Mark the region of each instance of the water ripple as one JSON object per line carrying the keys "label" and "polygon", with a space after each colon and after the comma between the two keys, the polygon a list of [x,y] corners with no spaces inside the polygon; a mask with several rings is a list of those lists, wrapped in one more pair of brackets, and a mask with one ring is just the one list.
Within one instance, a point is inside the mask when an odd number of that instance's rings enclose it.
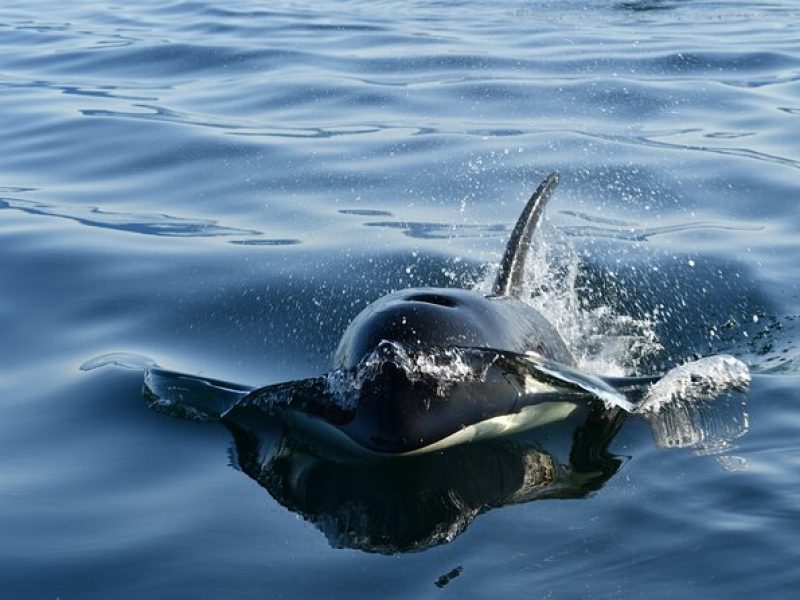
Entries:
{"label": "water ripple", "polygon": [[[7,0],[0,4],[0,121],[5,149],[0,165],[0,409],[0,531],[0,588],[2,597],[100,597],[216,596],[371,597],[378,588],[396,596],[427,597],[446,583],[448,592],[479,596],[630,597],[661,597],[683,588],[696,597],[786,596],[795,586],[797,558],[800,318],[800,286],[797,117],[800,112],[800,12],[796,0],[516,0],[496,2],[425,0],[261,1],[62,2]],[[279,444],[252,448],[251,458],[276,455],[281,468],[260,475],[314,505],[341,498],[335,518],[316,525],[356,532],[367,514],[357,501],[386,483],[373,521],[414,531],[424,520],[384,518],[413,515],[416,506],[452,507],[478,522],[445,551],[379,560],[325,548],[324,538],[228,467],[226,432],[166,422],[141,410],[141,377],[124,371],[75,373],[83,358],[118,348],[253,383],[318,374],[353,315],[388,290],[417,285],[470,286],[490,273],[535,176],[556,168],[564,174],[534,274],[537,307],[599,371],[623,364],[638,372],[664,372],[681,361],[726,351],[757,372],[747,396],[748,424],[725,463],[747,467],[735,474],[720,470],[714,459],[654,448],[644,422],[628,419],[613,442],[572,454],[570,441],[587,439],[587,428],[532,432],[526,443],[552,446],[554,465],[600,460],[617,469],[624,453],[632,457],[611,484],[595,483],[584,499],[502,507],[521,498],[504,492],[496,503],[473,503],[481,487],[501,491],[519,475],[529,490],[536,452],[477,452],[428,470],[427,480],[414,467],[381,480],[382,467],[342,481],[340,466],[325,468]],[[673,433],[713,415],[672,414]],[[397,491],[414,490],[397,514]],[[476,459],[492,477],[474,479]],[[116,354],[118,364],[142,361]]]}
{"label": "water ripple", "polygon": [[[0,202],[0,209],[11,209],[31,214],[68,219],[87,226],[150,235],[172,237],[217,237],[224,236],[261,235],[260,230],[244,229],[220,225],[217,221],[209,219],[196,219],[160,214],[147,214],[109,211],[93,206],[69,206],[48,204],[41,202],[8,197],[1,197]],[[232,243],[255,245],[297,243],[296,240],[256,240],[237,241]]]}
{"label": "water ripple", "polygon": [[695,152],[733,156],[743,158],[790,167],[796,169],[800,169],[800,160],[749,148],[724,147],[687,143],[675,143],[659,140],[654,138],[690,133],[700,131],[696,129],[685,129],[668,132],[662,132],[642,133],[638,135],[632,135],[623,133],[615,134],[610,134],[586,131],[573,131],[576,135],[580,135],[601,140],[633,145],[674,150],[686,150]]}
{"label": "water ripple", "polygon": [[145,95],[136,95],[125,93],[118,93],[119,87],[111,85],[100,85],[92,87],[76,84],[64,84],[49,80],[18,80],[8,75],[0,74],[0,88],[15,89],[34,89],[39,88],[57,91],[68,95],[85,96],[100,98],[151,102],[159,99],[155,96]]}
{"label": "water ripple", "polygon": [[[408,121],[399,124],[376,122],[367,123],[361,122],[345,123],[335,126],[288,127],[252,121],[223,119],[183,113],[154,104],[136,103],[132,106],[141,111],[124,111],[105,109],[81,109],[79,113],[89,117],[118,118],[166,122],[222,130],[229,134],[254,137],[297,138],[325,138],[356,135],[375,134],[393,130],[414,135],[462,135],[484,137],[509,137],[533,134],[545,134],[554,137],[567,133],[617,143],[673,150],[686,150],[697,152],[732,156],[787,166],[796,169],[800,168],[800,159],[793,158],[745,147],[734,147],[686,142],[670,142],[662,138],[695,134],[708,139],[730,140],[751,137],[755,133],[748,131],[708,131],[698,128],[686,128],[671,130],[630,132],[629,128],[613,131],[537,127],[522,129],[497,127],[473,129],[458,129]],[[793,109],[779,109],[790,114]]]}
{"label": "water ripple", "polygon": [[615,229],[595,226],[566,226],[561,228],[566,234],[572,237],[579,237],[602,238],[632,241],[646,241],[653,237],[695,230],[742,231],[762,231],[764,227],[754,226],[750,227],[739,225],[722,225],[709,222],[695,222],[675,225],[657,227],[641,228],[635,227]]}
{"label": "water ripple", "polygon": [[[657,227],[643,227],[627,225],[620,227],[604,227],[593,225],[558,226],[560,230],[570,237],[580,237],[601,238],[632,241],[646,241],[654,237],[685,232],[693,230],[717,231],[760,231],[765,229],[761,226],[727,225],[704,221],[700,221]],[[507,224],[432,223],[405,221],[378,221],[363,223],[368,227],[379,227],[399,230],[409,237],[421,239],[492,238],[505,238],[510,230]],[[620,221],[594,217],[580,213],[564,212],[600,223],[620,223]]]}
{"label": "water ripple", "polygon": [[368,227],[376,227],[394,229],[398,229],[411,238],[426,239],[482,238],[487,237],[505,237],[509,230],[509,226],[504,224],[489,225],[467,224],[443,224],[420,222],[398,221],[384,221],[380,222],[370,222],[363,224]]}

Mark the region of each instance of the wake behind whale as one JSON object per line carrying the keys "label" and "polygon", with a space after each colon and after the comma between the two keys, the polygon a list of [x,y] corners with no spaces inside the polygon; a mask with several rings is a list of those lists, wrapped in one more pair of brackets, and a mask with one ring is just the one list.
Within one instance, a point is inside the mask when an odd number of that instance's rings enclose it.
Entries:
{"label": "wake behind whale", "polygon": [[[259,414],[278,418],[308,433],[313,441],[372,455],[397,456],[425,453],[471,441],[501,436],[565,418],[575,412],[620,410],[652,415],[665,404],[675,378],[650,388],[659,378],[603,378],[580,371],[565,342],[549,321],[526,300],[525,269],[533,237],[546,203],[559,181],[556,172],[546,178],[526,205],[512,233],[489,295],[470,290],[443,288],[416,288],[404,290],[380,298],[355,317],[343,334],[330,371],[320,376],[253,389],[226,382],[189,376],[146,364],[145,392],[153,407],[188,418],[215,419],[237,427]],[[720,389],[745,386],[750,377],[745,366],[731,357],[713,357],[680,368],[698,382],[708,381],[691,389]],[[111,356],[86,363],[86,369],[110,362],[131,362]]]}

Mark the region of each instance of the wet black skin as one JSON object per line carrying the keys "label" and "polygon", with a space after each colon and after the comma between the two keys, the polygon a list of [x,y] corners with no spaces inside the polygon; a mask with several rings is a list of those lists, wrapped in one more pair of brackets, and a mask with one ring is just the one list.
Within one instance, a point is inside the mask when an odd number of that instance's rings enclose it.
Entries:
{"label": "wet black skin", "polygon": [[[433,353],[451,347],[484,348],[521,353],[532,351],[567,365],[574,365],[573,359],[557,332],[535,309],[512,297],[488,297],[463,289],[422,288],[405,290],[385,296],[369,306],[355,318],[345,332],[334,359],[334,368],[354,368],[383,342],[393,342]],[[485,420],[518,412],[523,406],[552,399],[544,395],[534,399],[525,394],[525,369],[511,361],[499,361],[492,364],[482,381],[453,383],[442,395],[434,379],[411,380],[405,371],[388,361],[379,376],[365,383],[360,391],[357,411],[343,415],[332,415],[327,410],[328,404],[311,403],[307,411],[331,422],[356,443],[367,450],[383,454],[407,453],[428,446],[466,427]]]}
{"label": "wet black skin", "polygon": [[442,348],[455,347],[489,348],[520,353],[531,351],[570,366],[574,365],[574,360],[560,336],[549,322],[535,309],[515,298],[506,296],[486,297],[470,290],[439,288],[412,288],[384,296],[364,309],[350,324],[344,333],[334,357],[334,368],[353,368],[383,341],[391,341],[418,348]]}

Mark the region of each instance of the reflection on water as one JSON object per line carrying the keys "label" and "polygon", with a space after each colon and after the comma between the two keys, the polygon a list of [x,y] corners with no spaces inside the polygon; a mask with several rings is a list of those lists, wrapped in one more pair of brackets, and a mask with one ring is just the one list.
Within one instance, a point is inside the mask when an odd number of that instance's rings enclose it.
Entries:
{"label": "reflection on water", "polygon": [[[0,197],[0,209],[12,209],[34,215],[42,215],[72,220],[83,225],[140,234],[173,237],[219,237],[248,235],[253,236],[261,236],[261,231],[220,225],[216,220],[179,217],[166,214],[145,214],[106,210],[93,206],[59,206],[37,201],[8,197]],[[298,243],[297,240],[258,238],[231,241],[231,243],[247,245],[282,245]]]}
{"label": "reflection on water", "polygon": [[593,413],[575,428],[566,458],[535,443],[519,438],[463,445],[421,456],[393,460],[345,461],[327,457],[277,419],[267,417],[262,413],[253,412],[227,425],[234,436],[235,465],[260,485],[283,506],[301,515],[321,530],[332,546],[387,554],[418,551],[452,541],[466,529],[476,516],[494,508],[544,499],[579,498],[599,489],[618,471],[623,460],[609,452],[608,446],[625,418],[620,414]]}

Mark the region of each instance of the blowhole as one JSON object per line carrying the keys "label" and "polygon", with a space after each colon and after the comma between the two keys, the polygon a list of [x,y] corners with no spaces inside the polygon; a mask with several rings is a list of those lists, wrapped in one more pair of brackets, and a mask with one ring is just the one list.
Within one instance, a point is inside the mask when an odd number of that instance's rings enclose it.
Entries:
{"label": "blowhole", "polygon": [[452,308],[456,306],[456,301],[452,298],[443,295],[430,293],[419,293],[406,297],[406,301],[429,303]]}

